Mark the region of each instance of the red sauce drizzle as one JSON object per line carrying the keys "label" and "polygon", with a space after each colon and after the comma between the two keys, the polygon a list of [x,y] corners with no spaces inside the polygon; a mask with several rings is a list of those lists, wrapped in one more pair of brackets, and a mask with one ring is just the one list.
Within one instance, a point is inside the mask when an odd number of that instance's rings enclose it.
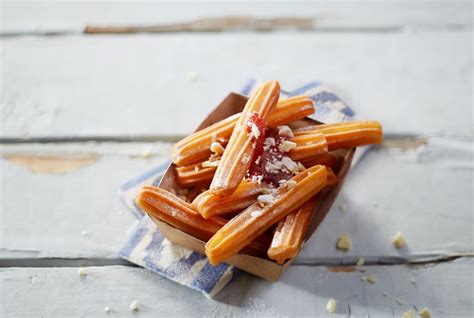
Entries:
{"label": "red sauce drizzle", "polygon": [[[289,137],[278,134],[278,130],[269,128],[265,132],[265,138],[275,138],[275,145],[266,146],[262,145],[264,140],[261,141],[261,147],[256,149],[252,163],[248,173],[248,177],[251,178],[254,176],[262,176],[262,182],[270,184],[278,188],[280,180],[288,180],[294,175],[285,169],[280,170],[276,172],[269,172],[264,168],[268,162],[279,162],[284,157],[290,157],[287,152],[284,153],[279,150],[279,146],[285,141],[289,139]],[[259,157],[260,159],[257,164],[256,161]]]}

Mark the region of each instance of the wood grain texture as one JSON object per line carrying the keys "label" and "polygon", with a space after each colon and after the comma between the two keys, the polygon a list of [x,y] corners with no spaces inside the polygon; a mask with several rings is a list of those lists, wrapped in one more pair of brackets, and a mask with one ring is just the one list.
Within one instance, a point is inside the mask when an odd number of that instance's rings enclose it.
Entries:
{"label": "wood grain texture", "polygon": [[[472,24],[470,13],[472,4],[468,1],[433,1],[428,4],[424,1],[293,1],[274,1],[270,3],[266,1],[224,1],[135,1],[131,2],[109,1],[90,2],[86,1],[42,1],[3,1],[2,6],[2,14],[1,33],[6,34],[37,33],[37,34],[78,33],[83,31],[86,25],[160,25],[164,31],[177,31],[181,30],[192,31],[188,23],[198,20],[202,21],[197,30],[214,25],[210,30],[234,29],[225,19],[216,25],[209,19],[230,17],[249,18],[269,18],[284,17],[293,19],[298,18],[309,18],[309,25],[305,23],[303,28],[321,31],[343,30],[348,31],[391,31],[407,27],[427,29],[438,28],[465,28]],[[253,25],[257,29],[279,29],[283,25],[267,23],[263,25]],[[287,27],[296,28],[303,26],[294,22]],[[249,29],[253,24],[241,25],[239,29]]]}
{"label": "wood grain texture", "polygon": [[[472,73],[470,40],[473,34],[469,31],[441,32],[408,32],[384,34],[321,34],[315,33],[223,34],[196,34],[41,38],[11,38],[2,40],[3,75],[10,80],[3,82],[3,93],[0,100],[2,121],[0,136],[15,138],[46,136],[116,136],[153,135],[166,136],[185,135],[192,131],[211,109],[231,91],[238,91],[249,78],[268,79],[279,79],[284,89],[291,90],[308,81],[316,79],[325,81],[365,119],[379,119],[387,132],[402,133],[424,133],[436,131],[456,133],[471,133],[472,117],[461,115],[470,112]],[[191,81],[186,78],[190,72],[197,75],[197,80]]]}
{"label": "wood grain texture", "polygon": [[93,156],[99,159],[93,164],[60,174],[39,174],[32,172],[27,168],[10,160],[0,159],[1,192],[2,196],[0,214],[0,258],[4,259],[66,258],[85,258],[116,259],[119,247],[126,238],[127,230],[134,224],[135,219],[130,212],[123,207],[118,197],[118,188],[120,184],[154,166],[160,161],[166,158],[170,145],[160,143],[124,144],[119,145],[103,143],[104,144],[84,143],[85,144],[2,146],[0,150],[0,157],[19,156],[26,158],[48,157],[65,158],[63,162],[68,162],[70,157]]}
{"label": "wood grain texture", "polygon": [[[458,255],[469,255],[474,253],[471,229],[472,220],[472,148],[472,140],[458,137],[433,137],[427,140],[427,144],[412,148],[395,148],[393,143],[371,151],[350,173],[335,205],[296,261],[296,264],[354,264],[361,255],[370,263],[394,263],[443,258]],[[120,246],[125,239],[127,230],[134,222],[132,215],[121,206],[117,194],[119,184],[155,165],[167,156],[170,145],[161,143],[148,144],[132,143],[119,144],[107,143],[4,145],[0,148],[0,156],[79,156],[94,155],[100,158],[96,163],[65,174],[36,174],[7,160],[0,160],[1,181],[3,198],[2,202],[0,232],[2,236],[0,251],[0,258],[89,258],[114,259]],[[353,242],[353,248],[347,253],[336,250],[335,243],[341,234],[349,234]],[[391,242],[392,236],[400,230],[406,237],[409,247],[396,251]],[[341,212],[339,207],[343,203],[346,207],[347,212]]]}
{"label": "wood grain texture", "polygon": [[[336,316],[357,317],[401,317],[403,312],[409,309],[428,307],[434,317],[470,317],[473,311],[472,287],[473,281],[472,273],[474,264],[472,259],[462,259],[452,262],[413,267],[405,266],[370,266],[362,268],[367,272],[335,272],[325,267],[291,266],[279,282],[270,283],[246,274],[240,275],[213,300],[206,299],[200,294],[140,268],[117,266],[84,268],[87,274],[85,278],[78,277],[78,268],[0,268],[0,298],[3,304],[1,314],[6,317],[28,317],[33,316],[56,317],[86,317],[107,316],[103,308],[110,307],[110,316],[128,316],[151,317],[161,316],[184,317],[326,317],[326,304],[331,297],[337,300]],[[363,282],[360,278],[374,273],[378,281],[374,284]],[[139,302],[139,311],[133,314],[128,307],[134,301]],[[396,303],[397,298],[402,304]],[[382,294],[388,292],[387,297]]]}

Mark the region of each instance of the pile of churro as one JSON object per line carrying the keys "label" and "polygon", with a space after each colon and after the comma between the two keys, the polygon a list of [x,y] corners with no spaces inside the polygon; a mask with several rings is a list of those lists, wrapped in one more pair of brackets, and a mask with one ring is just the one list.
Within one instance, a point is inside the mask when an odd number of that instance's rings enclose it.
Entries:
{"label": "pile of churro", "polygon": [[141,189],[136,201],[139,207],[149,214],[206,243],[205,252],[211,264],[215,265],[238,253],[267,257],[281,264],[297,255],[301,249],[307,232],[323,193],[337,185],[339,171],[343,158],[337,152],[365,145],[381,143],[383,135],[380,123],[373,121],[356,121],[333,124],[317,124],[304,119],[316,111],[312,100],[306,96],[297,96],[280,100],[280,84],[276,81],[269,81],[256,88],[249,98],[242,112],[236,114],[194,133],[175,144],[172,150],[172,161],[176,179],[181,187],[180,191],[170,192],[158,187],[146,186]]}

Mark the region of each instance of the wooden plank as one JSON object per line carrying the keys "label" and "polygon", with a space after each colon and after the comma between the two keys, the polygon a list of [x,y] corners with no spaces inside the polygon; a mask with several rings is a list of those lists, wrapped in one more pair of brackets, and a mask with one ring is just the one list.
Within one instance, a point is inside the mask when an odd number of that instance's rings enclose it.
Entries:
{"label": "wooden plank", "polygon": [[32,33],[82,32],[86,24],[105,25],[128,25],[132,24],[147,25],[185,23],[200,19],[211,17],[240,16],[268,18],[269,17],[303,17],[311,19],[311,29],[324,31],[329,30],[394,30],[407,27],[424,28],[463,28],[473,23],[470,13],[471,5],[470,1],[438,1],[428,3],[424,1],[346,1],[342,2],[326,1],[286,1],[269,3],[264,1],[252,2],[251,6],[247,1],[199,1],[195,2],[145,1],[135,2],[103,1],[98,2],[72,1],[67,3],[54,1],[3,1],[2,6],[3,11],[1,27],[3,34]]}
{"label": "wooden plank", "polygon": [[1,146],[0,174],[2,187],[1,230],[0,259],[69,258],[116,259],[119,247],[125,240],[127,231],[136,219],[121,203],[118,197],[118,186],[130,178],[152,167],[165,158],[169,150],[169,145],[158,143],[116,144],[85,144]]}
{"label": "wooden plank", "polygon": [[[238,91],[249,78],[267,79],[274,78],[280,79],[284,88],[291,90],[308,81],[318,79],[325,81],[364,118],[381,120],[386,131],[396,133],[443,132],[460,133],[471,132],[472,122],[470,116],[462,116],[471,108],[471,31],[409,32],[384,34],[310,33],[191,34],[161,35],[37,38],[28,37],[4,39],[2,43],[3,75],[10,80],[2,82],[3,94],[0,101],[2,120],[0,136],[11,138],[79,136],[123,136],[152,135],[165,136],[184,135],[192,131],[207,113],[230,91]],[[197,80],[189,80],[189,75],[197,75]]]}
{"label": "wooden plank", "polygon": [[[88,275],[84,278],[78,277],[78,268],[0,268],[2,317],[19,317],[42,316],[46,317],[85,316],[105,316],[104,307],[110,307],[110,316],[127,316],[131,314],[129,306],[133,301],[139,302],[139,310],[136,314],[142,317],[168,316],[195,317],[198,311],[201,317],[319,317],[328,315],[326,305],[330,297],[337,300],[336,316],[345,315],[349,317],[401,317],[404,311],[428,307],[433,317],[470,317],[474,309],[472,295],[473,275],[473,262],[472,257],[451,262],[414,267],[402,266],[365,266],[365,274],[348,267],[343,270],[336,268],[301,266],[291,266],[280,282],[270,283],[246,274],[241,275],[212,300],[207,299],[202,295],[143,269],[119,266],[84,268]],[[377,280],[375,284],[364,282],[359,278],[375,273]]]}
{"label": "wooden plank", "polygon": [[[335,206],[297,260],[296,264],[331,264],[354,263],[361,255],[372,263],[395,263],[407,260],[434,259],[474,253],[471,233],[472,217],[472,139],[436,137],[416,142],[391,140],[383,147],[369,153],[350,174]],[[149,144],[106,144],[73,144],[3,145],[0,149],[0,165],[2,192],[0,259],[80,258],[114,259],[119,248],[125,239],[127,230],[134,222],[132,215],[122,207],[117,197],[117,188],[121,183],[155,165],[166,156],[169,146],[161,143]],[[347,233],[353,240],[353,249],[345,253],[335,250],[335,242],[339,236]],[[391,244],[392,237],[398,230],[406,236],[409,247],[398,251]],[[70,171],[51,171],[51,164]],[[142,158],[149,150],[156,156],[151,158]],[[347,212],[338,211],[341,204],[347,205]],[[84,159],[96,161],[84,165]]]}

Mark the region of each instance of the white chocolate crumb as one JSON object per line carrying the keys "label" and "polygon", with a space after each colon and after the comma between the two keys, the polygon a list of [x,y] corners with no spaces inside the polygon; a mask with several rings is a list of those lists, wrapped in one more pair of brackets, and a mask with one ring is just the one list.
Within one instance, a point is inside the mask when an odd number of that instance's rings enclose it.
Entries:
{"label": "white chocolate crumb", "polygon": [[194,169],[195,172],[199,172],[200,171],[200,167],[199,166],[195,166]]}
{"label": "white chocolate crumb", "polygon": [[351,249],[352,245],[352,243],[350,237],[346,234],[341,236],[340,236],[336,244],[337,249],[347,251]]}
{"label": "white chocolate crumb", "polygon": [[269,137],[265,139],[263,144],[266,146],[275,146],[275,139],[271,137]]}
{"label": "white chocolate crumb", "polygon": [[279,126],[277,126],[278,131],[279,135],[286,136],[291,138],[294,137],[293,131],[292,130],[289,126],[283,125]]}
{"label": "white chocolate crumb", "polygon": [[399,249],[405,246],[406,245],[406,241],[402,233],[398,232],[398,234],[397,232],[393,238],[392,242],[397,249]]}
{"label": "white chocolate crumb", "polygon": [[343,203],[341,203],[338,207],[341,212],[347,212],[348,209],[347,204]]}
{"label": "white chocolate crumb", "polygon": [[358,261],[356,262],[356,266],[363,266],[365,263],[365,259],[363,257],[359,257]]}
{"label": "white chocolate crumb", "polygon": [[265,166],[265,170],[270,173],[274,173],[280,171],[281,167],[281,166],[271,162],[266,162]]}
{"label": "white chocolate crumb", "polygon": [[413,285],[416,285],[416,281],[414,277],[413,279],[412,277],[411,282]]}
{"label": "white chocolate crumb", "polygon": [[331,298],[328,302],[326,308],[329,314],[330,313],[334,313],[336,310],[336,308],[337,304],[335,299]]}
{"label": "white chocolate crumb", "polygon": [[305,166],[300,162],[299,161],[297,167],[298,165],[298,171],[301,172],[305,170],[306,170]]}
{"label": "white chocolate crumb", "polygon": [[107,305],[104,309],[104,310],[106,313],[110,313],[110,309]]}
{"label": "white chocolate crumb", "polygon": [[199,77],[198,73],[191,71],[186,74],[186,79],[191,82],[193,82],[197,81],[198,77]]}
{"label": "white chocolate crumb", "polygon": [[264,194],[271,194],[271,190],[267,188],[262,188],[261,193]]}
{"label": "white chocolate crumb", "polygon": [[257,197],[257,201],[263,203],[264,205],[268,204],[272,204],[274,201],[274,197],[270,194],[262,194],[264,195],[260,195]]}
{"label": "white chocolate crumb", "polygon": [[139,309],[139,305],[137,301],[133,301],[130,305],[129,307],[131,311],[138,311]]}
{"label": "white chocolate crumb", "polygon": [[257,126],[253,123],[251,125],[251,133],[254,138],[257,139],[260,137],[260,131]]}
{"label": "white chocolate crumb", "polygon": [[257,211],[255,211],[251,212],[251,217],[253,218],[258,217],[263,213],[259,210]]}
{"label": "white chocolate crumb", "polygon": [[258,164],[260,163],[261,157],[260,155],[255,161],[255,164],[259,165]]}
{"label": "white chocolate crumb", "polygon": [[263,202],[257,201],[257,203],[262,209],[265,205]]}
{"label": "white chocolate crumb", "polygon": [[388,293],[387,292],[383,292],[383,296],[386,297],[388,296]]}
{"label": "white chocolate crumb", "polygon": [[81,234],[83,237],[87,237],[88,235],[89,234],[85,231],[82,231]]}
{"label": "white chocolate crumb", "polygon": [[288,180],[288,183],[287,181],[286,185],[288,188],[289,189],[293,189],[297,184],[297,182],[293,180]]}
{"label": "white chocolate crumb", "polygon": [[202,167],[204,168],[211,167],[217,167],[219,165],[220,161],[221,160],[217,160],[213,161],[205,161],[202,163]]}
{"label": "white chocolate crumb", "polygon": [[244,154],[244,156],[242,158],[242,163],[245,164],[249,162],[250,160],[250,156],[248,154]]}
{"label": "white chocolate crumb", "polygon": [[281,161],[282,165],[284,166],[290,171],[294,173],[298,172],[298,165],[292,160],[288,157],[283,157]]}
{"label": "white chocolate crumb", "polygon": [[297,144],[293,142],[289,141],[285,141],[279,145],[279,150],[282,152],[288,152],[292,149],[296,148]]}
{"label": "white chocolate crumb", "polygon": [[411,309],[410,309],[406,311],[405,311],[402,316],[402,318],[415,318],[416,313]]}
{"label": "white chocolate crumb", "polygon": [[402,301],[398,298],[397,299],[396,297],[395,302],[400,305],[402,304]]}
{"label": "white chocolate crumb", "polygon": [[260,175],[258,176],[252,176],[252,177],[251,181],[258,184],[261,184],[263,178],[264,177]]}
{"label": "white chocolate crumb", "polygon": [[152,156],[152,152],[150,148],[145,148],[142,152],[141,157],[145,159],[150,158]]}
{"label": "white chocolate crumb", "polygon": [[221,155],[222,154],[223,154],[225,149],[224,148],[219,142],[213,142],[211,145],[210,149],[213,153]]}
{"label": "white chocolate crumb", "polygon": [[81,267],[78,270],[78,275],[81,277],[85,277],[87,276],[87,272],[85,268]]}
{"label": "white chocolate crumb", "polygon": [[432,317],[430,312],[428,308],[426,307],[422,309],[419,313],[419,315],[423,318],[430,318]]}
{"label": "white chocolate crumb", "polygon": [[367,282],[372,283],[370,284],[375,284],[376,282],[376,278],[375,274],[371,274],[367,276]]}

